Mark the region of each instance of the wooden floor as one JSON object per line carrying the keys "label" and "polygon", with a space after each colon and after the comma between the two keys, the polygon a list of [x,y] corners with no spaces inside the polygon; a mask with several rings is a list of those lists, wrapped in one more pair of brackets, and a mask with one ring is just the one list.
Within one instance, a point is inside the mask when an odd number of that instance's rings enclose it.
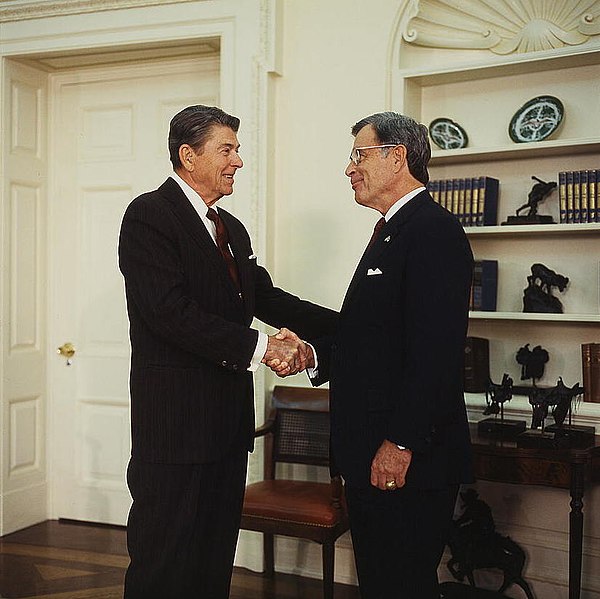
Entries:
{"label": "wooden floor", "polygon": [[[0,599],[122,599],[122,587],[125,570],[128,564],[125,531],[122,527],[97,526],[70,522],[47,521],[43,523],[0,538]],[[235,568],[230,599],[322,599],[322,581],[277,573],[272,580],[247,570]],[[335,599],[360,599],[357,587],[336,584]]]}

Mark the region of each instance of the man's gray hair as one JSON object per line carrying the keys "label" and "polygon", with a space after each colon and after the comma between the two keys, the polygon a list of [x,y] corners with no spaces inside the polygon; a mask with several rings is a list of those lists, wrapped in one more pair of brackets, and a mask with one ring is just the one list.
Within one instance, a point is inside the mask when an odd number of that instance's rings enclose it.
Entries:
{"label": "man's gray hair", "polygon": [[237,133],[240,123],[238,118],[228,114],[219,108],[200,105],[192,105],[182,110],[173,117],[170,124],[168,144],[171,162],[175,170],[182,166],[179,156],[179,148],[184,144],[188,144],[197,152],[202,150],[213,127],[221,125],[230,128]]}
{"label": "man's gray hair", "polygon": [[356,136],[361,129],[368,125],[372,125],[379,141],[382,144],[390,144],[405,145],[407,152],[407,160],[409,171],[415,179],[426,185],[429,180],[427,166],[431,156],[431,148],[428,136],[428,128],[409,117],[395,112],[388,111],[370,115],[357,122],[352,128],[352,135]]}

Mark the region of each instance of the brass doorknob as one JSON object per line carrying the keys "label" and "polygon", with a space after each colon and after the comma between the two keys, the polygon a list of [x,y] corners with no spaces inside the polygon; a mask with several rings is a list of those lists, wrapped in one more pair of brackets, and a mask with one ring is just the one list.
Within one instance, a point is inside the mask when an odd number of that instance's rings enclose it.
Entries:
{"label": "brass doorknob", "polygon": [[57,349],[57,353],[67,358],[68,359],[72,358],[75,353],[75,349],[72,343],[70,342],[66,342],[58,348]]}

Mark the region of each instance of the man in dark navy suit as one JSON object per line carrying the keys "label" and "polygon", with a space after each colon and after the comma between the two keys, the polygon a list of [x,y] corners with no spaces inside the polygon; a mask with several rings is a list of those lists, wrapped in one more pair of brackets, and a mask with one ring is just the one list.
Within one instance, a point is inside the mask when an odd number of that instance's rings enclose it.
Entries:
{"label": "man in dark navy suit", "polygon": [[380,212],[380,219],[346,293],[336,335],[315,342],[318,366],[314,385],[330,380],[332,460],[344,480],[359,581],[362,599],[438,599],[437,567],[443,550],[460,482],[471,481],[470,440],[462,387],[463,362],[473,258],[465,233],[455,217],[434,202],[425,188],[429,179],[427,165],[431,154],[426,127],[405,116],[389,112],[372,115],[358,122],[352,129],[355,140],[347,170],[357,203]]}
{"label": "man in dark navy suit", "polygon": [[258,265],[244,224],[214,203],[232,193],[236,171],[243,166],[237,136],[239,120],[214,107],[190,106],[179,113],[170,121],[169,150],[174,172],[157,190],[141,195],[130,204],[123,219],[119,245],[119,264],[125,280],[132,352],[130,380],[132,437],[132,452],[127,478],[133,501],[128,522],[128,545],[131,561],[125,580],[125,599],[227,599],[242,508],[248,451],[253,447],[254,416],[252,371],[268,359],[290,374],[303,369],[307,359],[306,345],[298,339],[271,337],[249,327],[254,316],[278,329],[284,324],[306,339],[335,328],[338,314],[275,288],[266,270]]}

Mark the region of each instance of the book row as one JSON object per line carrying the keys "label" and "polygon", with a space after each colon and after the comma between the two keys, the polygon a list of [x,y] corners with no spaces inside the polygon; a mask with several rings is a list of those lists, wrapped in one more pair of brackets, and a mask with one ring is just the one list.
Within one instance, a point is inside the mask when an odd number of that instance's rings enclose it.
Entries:
{"label": "book row", "polygon": [[600,201],[599,197],[600,169],[590,170],[566,171],[559,172],[558,178],[560,223],[593,223],[600,222]]}
{"label": "book row", "polygon": [[480,177],[433,180],[428,183],[428,189],[433,199],[457,217],[463,226],[484,226],[497,224],[497,212],[499,185],[498,179],[486,176],[478,176]]}

